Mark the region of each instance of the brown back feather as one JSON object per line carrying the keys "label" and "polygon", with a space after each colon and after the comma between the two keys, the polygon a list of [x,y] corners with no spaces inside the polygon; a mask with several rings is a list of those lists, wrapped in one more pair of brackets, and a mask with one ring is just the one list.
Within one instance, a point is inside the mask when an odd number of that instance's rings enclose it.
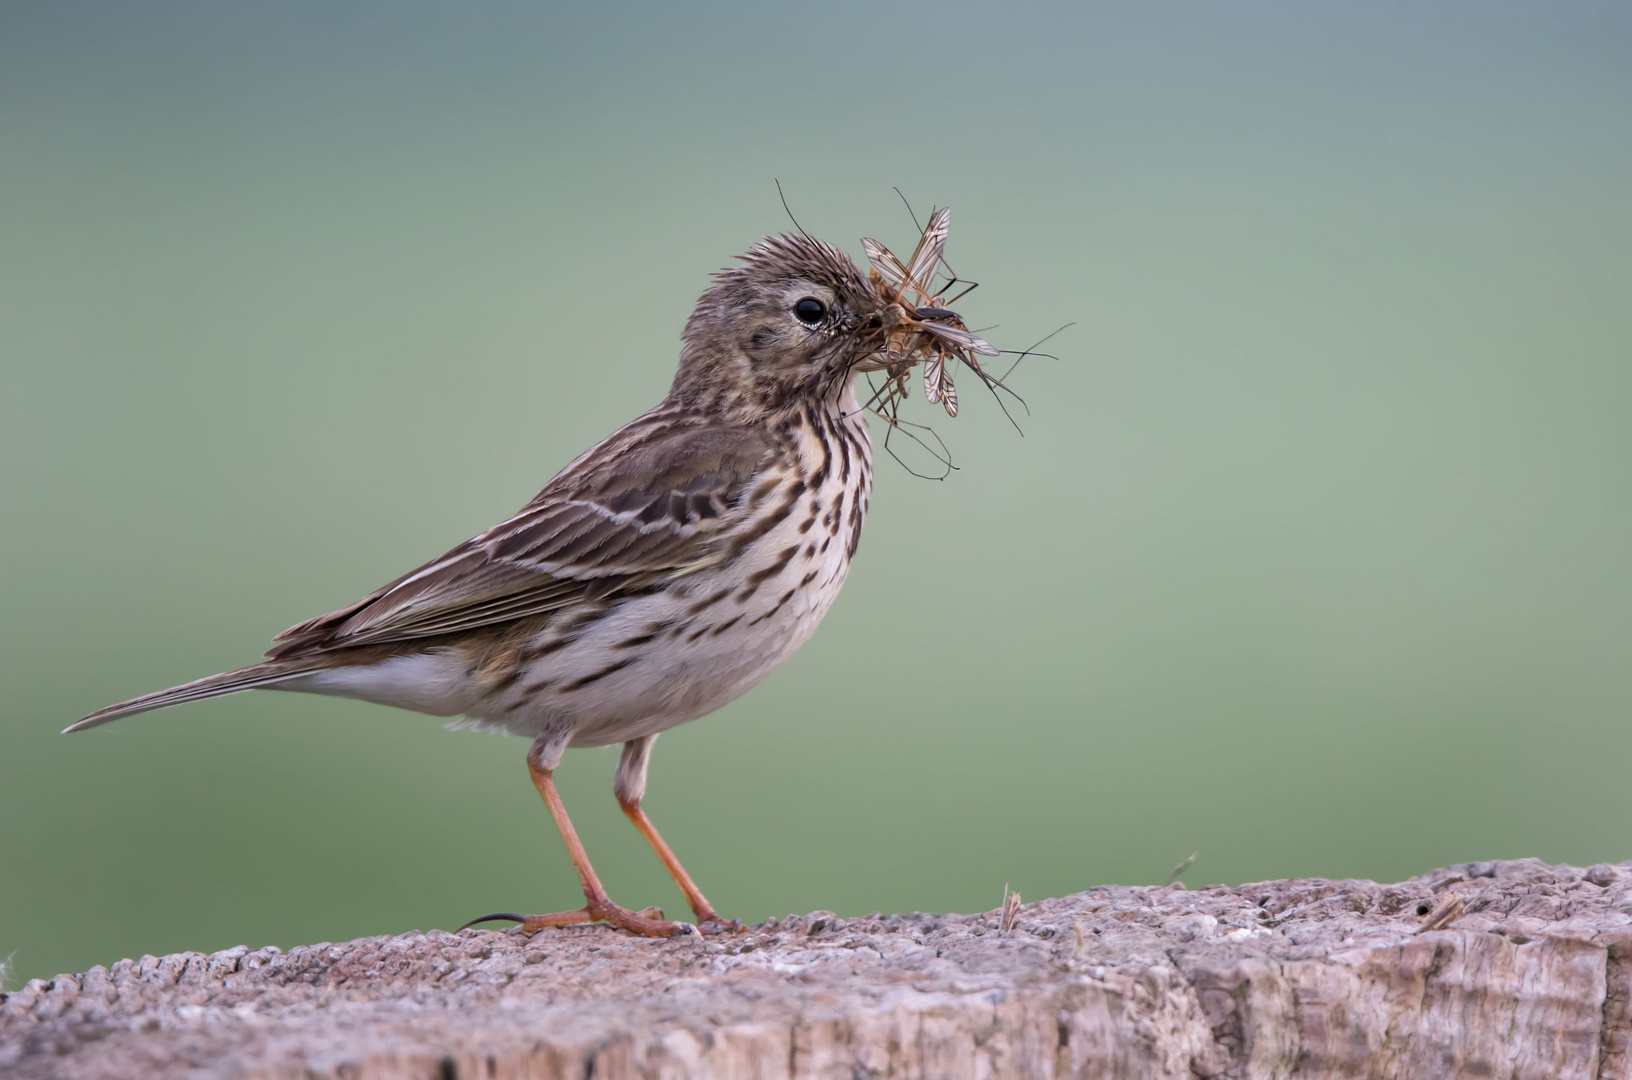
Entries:
{"label": "brown back feather", "polygon": [[704,566],[726,548],[720,542],[736,524],[731,513],[758,473],[774,458],[774,441],[759,428],[713,424],[667,403],[625,427],[567,467],[515,516],[349,606],[282,632],[267,657],[282,660],[336,650],[440,636],[554,613],[589,596],[613,597],[646,588]]}

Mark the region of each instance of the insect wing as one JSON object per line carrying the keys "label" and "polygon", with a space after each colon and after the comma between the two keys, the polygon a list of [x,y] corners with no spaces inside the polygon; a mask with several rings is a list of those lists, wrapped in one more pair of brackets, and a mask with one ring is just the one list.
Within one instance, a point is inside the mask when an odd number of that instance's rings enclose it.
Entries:
{"label": "insect wing", "polygon": [[957,416],[958,400],[952,377],[952,363],[955,357],[939,350],[930,353],[925,363],[923,378],[926,399],[932,404],[940,403],[950,417]]}
{"label": "insect wing", "polygon": [[940,263],[949,231],[950,217],[950,207],[943,207],[932,214],[907,267],[907,277],[910,285],[926,297],[931,296],[932,278]]}
{"label": "insect wing", "polygon": [[982,339],[958,327],[935,321],[924,321],[918,324],[926,331],[947,342],[980,355],[991,356],[1001,355],[998,350]]}
{"label": "insect wing", "polygon": [[927,360],[923,369],[923,382],[926,400],[933,405],[942,401],[942,382],[946,367],[946,358],[944,354],[936,353]]}
{"label": "insect wing", "polygon": [[863,238],[861,242],[865,253],[869,262],[891,288],[899,292],[905,287],[907,276],[906,269],[901,263],[884,245],[870,238]]}

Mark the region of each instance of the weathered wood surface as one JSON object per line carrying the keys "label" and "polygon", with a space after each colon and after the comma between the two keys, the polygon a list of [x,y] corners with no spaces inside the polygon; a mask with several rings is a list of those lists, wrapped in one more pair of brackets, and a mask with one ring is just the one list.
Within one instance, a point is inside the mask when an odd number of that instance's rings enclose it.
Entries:
{"label": "weathered wood surface", "polygon": [[1527,860],[1459,866],[1388,887],[1367,881],[1288,880],[1225,888],[1104,888],[1024,906],[1014,930],[999,930],[997,914],[841,919],[823,913],[767,923],[726,938],[646,941],[597,927],[547,931],[528,939],[514,932],[417,933],[306,947],[151,957],[29,985],[0,999],[0,1075],[17,1080],[148,1077],[547,1078],[698,1077],[1361,1077],[1628,1078],[1632,1010],[1632,863],[1577,869]]}

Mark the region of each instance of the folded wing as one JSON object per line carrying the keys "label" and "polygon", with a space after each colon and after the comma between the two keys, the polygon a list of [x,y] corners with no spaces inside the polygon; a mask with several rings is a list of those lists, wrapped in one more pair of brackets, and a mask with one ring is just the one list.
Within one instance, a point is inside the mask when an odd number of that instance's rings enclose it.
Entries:
{"label": "folded wing", "polygon": [[651,587],[709,565],[738,521],[734,513],[773,451],[763,435],[750,429],[665,421],[657,413],[636,421],[559,474],[520,513],[345,608],[294,627],[277,636],[268,658],[289,659],[335,650],[439,636],[547,614],[584,600],[616,596]]}

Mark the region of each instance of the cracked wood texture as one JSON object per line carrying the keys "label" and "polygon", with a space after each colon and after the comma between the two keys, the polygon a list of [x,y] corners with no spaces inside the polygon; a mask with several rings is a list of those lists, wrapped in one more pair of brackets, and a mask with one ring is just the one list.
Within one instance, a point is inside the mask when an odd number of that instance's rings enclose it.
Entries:
{"label": "cracked wood texture", "polygon": [[148,956],[0,994],[0,1074],[11,1080],[158,1077],[514,1078],[869,1077],[1151,1077],[1628,1078],[1629,991],[1632,987],[1632,864],[1572,868],[1522,860],[1461,865],[1397,884],[1302,879],[1203,889],[1107,887],[1023,906],[1013,930],[999,929],[999,913],[842,918],[824,912],[768,922],[729,937],[644,940],[605,928],[577,927],[540,932],[436,931],[301,947]]}

